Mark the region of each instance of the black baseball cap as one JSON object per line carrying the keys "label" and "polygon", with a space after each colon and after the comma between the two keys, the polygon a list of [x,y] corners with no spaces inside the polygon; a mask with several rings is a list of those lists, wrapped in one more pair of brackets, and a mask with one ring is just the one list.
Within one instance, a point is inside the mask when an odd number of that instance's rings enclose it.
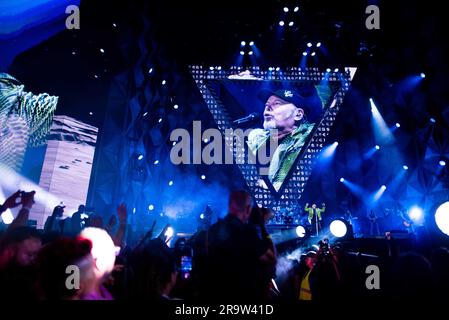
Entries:
{"label": "black baseball cap", "polygon": [[315,87],[311,85],[293,89],[294,88],[286,88],[275,90],[261,90],[258,95],[258,98],[265,104],[270,96],[275,96],[280,98],[283,100],[293,104],[297,107],[303,109],[305,113],[306,118],[313,121],[321,114],[322,110],[322,104]]}

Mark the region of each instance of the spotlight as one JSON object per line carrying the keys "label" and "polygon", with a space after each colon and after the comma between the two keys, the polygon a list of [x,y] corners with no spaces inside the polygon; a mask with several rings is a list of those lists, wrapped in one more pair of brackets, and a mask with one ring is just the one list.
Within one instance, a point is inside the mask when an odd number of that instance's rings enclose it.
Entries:
{"label": "spotlight", "polygon": [[299,7],[297,7],[299,6],[295,7],[293,11],[296,12],[300,11],[299,10]]}
{"label": "spotlight", "polygon": [[217,69],[218,70],[220,71],[222,68],[221,66],[218,66]]}
{"label": "spotlight", "polygon": [[248,53],[249,55],[253,55],[253,51],[249,51]]}
{"label": "spotlight", "polygon": [[142,116],[144,117],[148,115],[148,112],[145,112],[145,114],[144,112]]}
{"label": "spotlight", "polygon": [[175,143],[174,141],[172,145],[175,146],[176,144],[176,140]]}
{"label": "spotlight", "polygon": [[273,71],[275,69],[273,67],[269,67],[268,69],[269,71]]}
{"label": "spotlight", "polygon": [[317,48],[321,47],[321,42],[318,42],[316,45]]}
{"label": "spotlight", "polygon": [[291,28],[294,24],[294,22],[292,21],[291,22],[290,20],[289,25]]}
{"label": "spotlight", "polygon": [[449,201],[448,201],[439,206],[435,214],[435,221],[440,231],[449,236]]}
{"label": "spotlight", "polygon": [[154,205],[150,204],[148,208],[150,211],[154,210]]}
{"label": "spotlight", "polygon": [[339,142],[335,141],[334,143],[337,147],[339,144]]}
{"label": "spotlight", "polygon": [[445,166],[446,164],[447,163],[443,160],[440,160],[439,163],[440,166]]}
{"label": "spotlight", "polygon": [[307,56],[307,52],[304,51],[302,54],[303,56]]}
{"label": "spotlight", "polygon": [[201,179],[204,180],[206,179],[206,176],[205,175],[201,175]]}
{"label": "spotlight", "polygon": [[201,213],[200,215],[200,219],[204,219],[205,217],[204,213]]}
{"label": "spotlight", "polygon": [[100,48],[100,52],[103,53],[105,52],[104,49]]}
{"label": "spotlight", "polygon": [[304,238],[306,234],[306,231],[304,227],[302,226],[297,226],[296,229],[296,235],[300,238]]}
{"label": "spotlight", "polygon": [[284,7],[283,10],[283,11],[287,13],[289,11],[288,7]]}
{"label": "spotlight", "polygon": [[250,41],[249,45],[252,46],[254,46],[254,41]]}
{"label": "spotlight", "polygon": [[398,123],[397,123],[394,125],[398,128],[400,128],[400,124]]}
{"label": "spotlight", "polygon": [[159,160],[155,160],[154,163],[154,165],[157,165],[159,162]]}
{"label": "spotlight", "polygon": [[280,67],[276,67],[276,69],[275,69],[277,72],[280,71]]}
{"label": "spotlight", "polygon": [[407,165],[403,165],[403,169],[406,170],[410,169],[409,168]]}
{"label": "spotlight", "polygon": [[93,113],[94,112],[89,112],[89,116],[90,114],[92,117]]}
{"label": "spotlight", "polygon": [[214,67],[213,68],[212,66],[208,68],[212,71],[214,70]]}
{"label": "spotlight", "polygon": [[240,55],[244,55],[246,53],[244,51],[240,51]]}
{"label": "spotlight", "polygon": [[148,71],[149,75],[150,74],[153,72],[153,68],[150,68]]}
{"label": "spotlight", "polygon": [[136,212],[136,208],[133,208],[133,214],[137,213]]}
{"label": "spotlight", "polygon": [[168,226],[164,235],[167,237],[165,238],[172,238],[174,234],[174,230],[173,228],[169,226],[169,228]]}
{"label": "spotlight", "polygon": [[245,46],[246,44],[246,42],[245,41],[241,41],[241,46]]}
{"label": "spotlight", "polygon": [[206,138],[202,141],[205,143],[208,143],[209,140]]}
{"label": "spotlight", "polygon": [[308,48],[312,47],[312,43],[308,42],[307,45],[307,47],[310,47]]}
{"label": "spotlight", "polygon": [[279,24],[279,26],[284,26],[285,22],[284,24],[284,21],[280,21]]}
{"label": "spotlight", "polygon": [[340,178],[340,182],[344,182],[346,180],[343,178],[344,177]]}
{"label": "spotlight", "polygon": [[159,118],[158,123],[161,123],[163,119],[161,118]]}
{"label": "spotlight", "polygon": [[384,185],[383,186],[382,184],[381,189],[386,190],[387,187]]}
{"label": "spotlight", "polygon": [[339,220],[334,220],[330,225],[330,230],[333,236],[340,238],[345,236],[347,232],[347,227],[345,223],[343,221]]}
{"label": "spotlight", "polygon": [[179,108],[179,107],[176,103],[173,107],[175,110]]}
{"label": "spotlight", "polygon": [[162,85],[165,85],[166,84],[166,80],[163,80],[162,83]]}
{"label": "spotlight", "polygon": [[327,67],[326,72],[330,73],[328,72],[331,72],[331,70],[332,69],[328,68]]}
{"label": "spotlight", "polygon": [[317,53],[313,52],[312,51],[311,56],[315,56],[316,54]]}
{"label": "spotlight", "polygon": [[339,70],[340,69],[336,68],[335,67],[334,72],[339,72]]}
{"label": "spotlight", "polygon": [[423,216],[423,209],[419,207],[415,206],[411,208],[410,207],[409,213],[409,217],[413,220],[420,220]]}
{"label": "spotlight", "polygon": [[375,147],[376,150],[379,150],[380,148],[379,144],[378,146],[377,144]]}
{"label": "spotlight", "polygon": [[169,186],[172,186],[174,182],[173,181],[169,181],[168,185],[169,183]]}
{"label": "spotlight", "polygon": [[143,159],[145,157],[141,154],[140,154],[137,159],[139,160],[139,161]]}
{"label": "spotlight", "polygon": [[422,73],[420,74],[421,78],[425,78],[426,77],[425,73]]}
{"label": "spotlight", "polygon": [[436,123],[436,120],[433,118],[428,119],[431,121],[429,122]]}

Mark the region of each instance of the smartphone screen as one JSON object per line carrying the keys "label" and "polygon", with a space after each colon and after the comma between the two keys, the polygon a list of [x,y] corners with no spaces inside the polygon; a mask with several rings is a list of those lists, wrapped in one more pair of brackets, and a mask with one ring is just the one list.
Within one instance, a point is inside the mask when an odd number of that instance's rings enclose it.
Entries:
{"label": "smartphone screen", "polygon": [[188,256],[182,256],[181,259],[181,269],[182,277],[186,279],[190,277],[190,273],[192,270],[192,257]]}

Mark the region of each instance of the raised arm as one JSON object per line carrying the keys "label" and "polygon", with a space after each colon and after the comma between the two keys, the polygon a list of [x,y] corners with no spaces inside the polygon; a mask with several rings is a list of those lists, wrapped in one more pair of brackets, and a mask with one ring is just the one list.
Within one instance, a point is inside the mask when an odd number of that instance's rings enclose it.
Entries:
{"label": "raised arm", "polygon": [[28,192],[22,193],[21,197],[21,201],[22,207],[19,212],[17,216],[9,226],[8,229],[9,230],[19,227],[28,225],[27,224],[27,222],[29,217],[29,213],[34,203],[34,199],[35,191],[30,191],[32,192]]}

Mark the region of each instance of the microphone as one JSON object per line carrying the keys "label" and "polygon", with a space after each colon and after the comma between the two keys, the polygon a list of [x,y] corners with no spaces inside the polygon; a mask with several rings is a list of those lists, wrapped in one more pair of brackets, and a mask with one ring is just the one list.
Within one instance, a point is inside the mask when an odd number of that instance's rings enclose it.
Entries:
{"label": "microphone", "polygon": [[233,121],[233,124],[237,124],[250,123],[259,120],[260,116],[260,114],[255,112],[253,113],[252,113],[247,116]]}

